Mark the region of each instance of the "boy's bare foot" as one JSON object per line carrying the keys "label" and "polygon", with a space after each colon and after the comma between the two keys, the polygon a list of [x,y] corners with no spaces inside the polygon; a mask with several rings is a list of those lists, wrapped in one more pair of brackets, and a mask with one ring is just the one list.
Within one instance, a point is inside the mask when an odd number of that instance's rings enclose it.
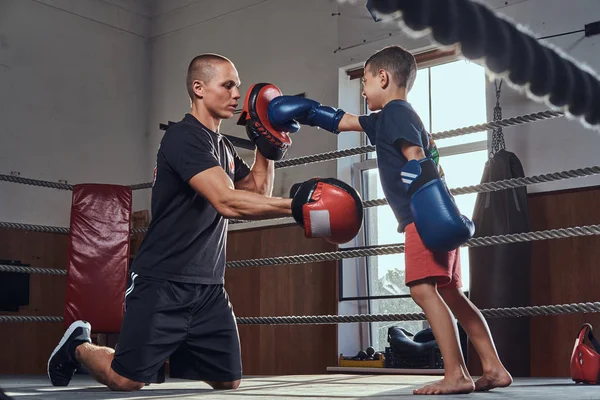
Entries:
{"label": "boy's bare foot", "polygon": [[511,376],[506,369],[502,367],[497,368],[492,370],[484,373],[475,383],[475,391],[487,391],[499,387],[506,387],[512,384],[513,380]]}
{"label": "boy's bare foot", "polygon": [[450,394],[464,394],[473,392],[475,388],[473,380],[463,377],[456,379],[445,378],[440,381],[434,383],[413,391],[413,394],[418,395],[427,395]]}

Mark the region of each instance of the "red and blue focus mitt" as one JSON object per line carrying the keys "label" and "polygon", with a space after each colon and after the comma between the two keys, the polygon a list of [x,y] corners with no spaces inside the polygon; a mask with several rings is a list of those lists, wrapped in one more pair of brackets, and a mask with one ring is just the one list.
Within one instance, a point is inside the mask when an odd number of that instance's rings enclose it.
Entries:
{"label": "red and blue focus mitt", "polygon": [[276,161],[283,158],[287,150],[291,145],[292,141],[288,133],[296,133],[300,128],[299,124],[295,121],[274,128],[268,117],[268,112],[269,104],[273,99],[282,95],[281,90],[275,85],[268,83],[258,83],[251,86],[246,94],[244,103],[240,117],[237,123],[239,125],[245,126],[247,135],[254,143],[257,147],[258,151],[267,159]]}

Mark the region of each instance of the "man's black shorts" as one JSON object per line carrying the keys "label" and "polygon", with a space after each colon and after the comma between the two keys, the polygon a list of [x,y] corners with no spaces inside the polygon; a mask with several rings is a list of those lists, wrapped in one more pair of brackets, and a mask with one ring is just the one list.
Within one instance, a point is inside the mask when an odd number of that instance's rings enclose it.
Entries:
{"label": "man's black shorts", "polygon": [[234,381],[242,378],[241,355],[239,337],[235,316],[227,294],[223,285],[182,283],[132,274],[126,294],[126,310],[112,366],[113,370],[120,375],[135,381],[147,383],[161,382],[159,371],[169,357],[170,377],[177,378],[208,381]]}

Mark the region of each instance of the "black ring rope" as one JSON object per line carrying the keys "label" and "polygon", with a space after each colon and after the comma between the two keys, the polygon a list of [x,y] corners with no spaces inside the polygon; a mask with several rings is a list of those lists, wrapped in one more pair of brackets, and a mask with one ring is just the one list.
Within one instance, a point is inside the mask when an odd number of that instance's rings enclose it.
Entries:
{"label": "black ring rope", "polygon": [[555,109],[560,109],[566,112],[568,116],[579,119],[584,126],[600,129],[600,81],[596,73],[587,67],[583,66],[555,46],[537,40],[524,28],[496,13],[485,5],[469,0],[371,0],[371,7],[377,15],[401,15],[401,27],[405,32],[414,36],[421,36],[430,32],[433,40],[444,47],[459,46],[464,56],[486,67],[490,76],[504,78],[511,86],[522,90],[536,102],[544,102]]}

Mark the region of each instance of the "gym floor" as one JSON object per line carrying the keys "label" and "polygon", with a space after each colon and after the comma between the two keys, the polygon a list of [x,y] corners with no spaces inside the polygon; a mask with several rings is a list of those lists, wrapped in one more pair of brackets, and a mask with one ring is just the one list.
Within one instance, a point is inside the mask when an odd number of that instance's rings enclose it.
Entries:
{"label": "gym floor", "polygon": [[[386,399],[412,397],[412,391],[426,383],[438,380],[439,376],[365,375],[330,374],[326,375],[313,375],[254,377],[245,378],[240,387],[234,391],[213,391],[206,384],[182,380],[168,379],[165,383],[149,385],[137,392],[112,392],[85,375],[76,375],[69,386],[60,388],[51,386],[46,376],[0,376],[0,387],[16,399],[89,399],[162,399],[166,398],[189,399],[209,398],[215,399]],[[483,393],[443,396],[442,398],[477,399],[596,399],[600,398],[600,386],[576,384],[567,378],[517,378],[511,387]],[[417,398],[440,398],[439,396],[418,396]]]}

